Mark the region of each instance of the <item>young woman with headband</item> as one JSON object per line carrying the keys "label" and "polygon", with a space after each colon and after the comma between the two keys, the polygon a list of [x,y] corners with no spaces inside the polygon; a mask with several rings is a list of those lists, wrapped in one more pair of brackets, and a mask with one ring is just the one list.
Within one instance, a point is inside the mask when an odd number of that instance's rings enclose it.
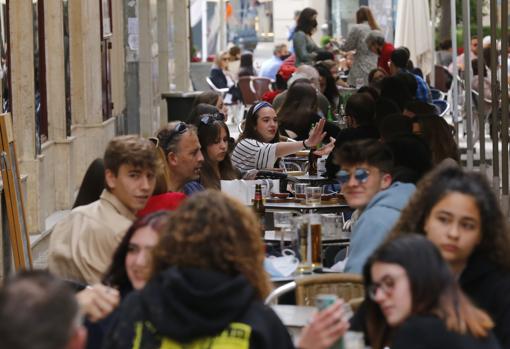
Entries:
{"label": "young woman with headband", "polygon": [[[232,155],[232,163],[243,173],[253,169],[273,169],[278,158],[295,153],[300,150],[309,149],[318,145],[323,139],[325,135],[323,131],[326,120],[322,119],[312,128],[307,139],[299,142],[279,142],[277,115],[272,105],[266,102],[259,102],[250,108],[246,117],[245,126],[243,131],[239,138]],[[328,154],[333,149],[335,140],[331,138],[331,141],[320,149],[314,152],[320,156]]]}

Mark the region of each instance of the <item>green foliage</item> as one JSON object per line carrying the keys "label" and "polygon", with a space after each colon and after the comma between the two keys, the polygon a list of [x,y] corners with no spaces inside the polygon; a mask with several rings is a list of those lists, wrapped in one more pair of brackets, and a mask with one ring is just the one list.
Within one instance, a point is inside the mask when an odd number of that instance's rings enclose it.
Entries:
{"label": "green foliage", "polygon": [[[477,0],[470,0],[470,22],[476,24],[477,20],[476,14],[477,10]],[[457,23],[462,23],[462,0],[456,0],[456,19]],[[483,2],[482,6],[484,7],[488,5],[489,0],[480,0]],[[485,11],[482,15],[486,15]]]}

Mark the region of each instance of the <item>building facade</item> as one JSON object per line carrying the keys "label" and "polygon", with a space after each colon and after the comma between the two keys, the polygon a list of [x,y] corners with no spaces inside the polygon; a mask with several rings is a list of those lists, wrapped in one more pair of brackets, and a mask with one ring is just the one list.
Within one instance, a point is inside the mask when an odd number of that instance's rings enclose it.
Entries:
{"label": "building facade", "polygon": [[145,136],[152,135],[166,120],[166,107],[160,93],[172,89],[189,90],[188,1],[174,0],[133,0],[129,1],[107,0],[74,1],[62,0],[8,0],[1,3],[1,30],[6,64],[3,84],[4,110],[12,113],[14,133],[21,173],[26,176],[26,209],[29,232],[44,232],[46,219],[56,211],[70,209],[87,166],[97,157],[102,157],[107,141],[117,134],[139,133]]}

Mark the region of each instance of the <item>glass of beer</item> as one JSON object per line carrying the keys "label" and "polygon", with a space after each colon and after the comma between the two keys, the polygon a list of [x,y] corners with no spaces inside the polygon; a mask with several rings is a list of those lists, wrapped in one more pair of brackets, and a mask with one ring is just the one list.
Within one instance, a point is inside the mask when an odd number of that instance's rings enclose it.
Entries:
{"label": "glass of beer", "polygon": [[309,225],[311,245],[311,259],[312,267],[322,267],[322,235],[321,228],[322,222],[321,218],[322,218],[320,214],[309,214]]}
{"label": "glass of beer", "polygon": [[311,255],[311,251],[310,246],[311,246],[309,230],[309,218],[307,214],[302,216],[294,217],[291,220],[292,231],[294,232],[294,236],[293,241],[295,241],[294,250],[300,262],[298,266],[298,272],[301,274],[309,274],[312,272]]}

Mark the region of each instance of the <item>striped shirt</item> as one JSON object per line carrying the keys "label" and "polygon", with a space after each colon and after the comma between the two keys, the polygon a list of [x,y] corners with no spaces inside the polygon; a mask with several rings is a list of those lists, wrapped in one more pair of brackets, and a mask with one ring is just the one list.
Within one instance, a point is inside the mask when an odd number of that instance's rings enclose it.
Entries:
{"label": "striped shirt", "polygon": [[276,151],[277,143],[265,143],[257,141],[253,139],[243,139],[235,147],[231,157],[233,165],[240,171],[244,173],[249,170],[254,169],[266,169],[274,167],[276,160]]}

